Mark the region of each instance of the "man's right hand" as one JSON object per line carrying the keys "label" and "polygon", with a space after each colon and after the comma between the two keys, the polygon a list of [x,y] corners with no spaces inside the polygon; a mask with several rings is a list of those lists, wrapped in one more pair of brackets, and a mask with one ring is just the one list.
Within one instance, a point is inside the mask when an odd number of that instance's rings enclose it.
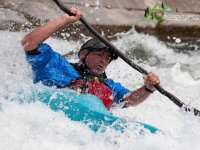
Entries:
{"label": "man's right hand", "polygon": [[74,8],[71,8],[71,12],[75,14],[75,16],[70,16],[67,14],[65,14],[37,28],[30,33],[25,36],[22,40],[21,42],[23,47],[25,51],[30,51],[38,47],[39,44],[43,42],[48,38],[54,33],[60,29],[67,26],[68,25],[75,22],[79,20],[82,14],[83,13],[79,10]]}
{"label": "man's right hand", "polygon": [[69,16],[68,14],[64,14],[63,16],[66,20],[67,18],[68,23],[73,23],[79,20],[82,15],[83,15],[81,11],[78,9],[72,7],[70,10],[74,15],[75,13],[75,16]]}

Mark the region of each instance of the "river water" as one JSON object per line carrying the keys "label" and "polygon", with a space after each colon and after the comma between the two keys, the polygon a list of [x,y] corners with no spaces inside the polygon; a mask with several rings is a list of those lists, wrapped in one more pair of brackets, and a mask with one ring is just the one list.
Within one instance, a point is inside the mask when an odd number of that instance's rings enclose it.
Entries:
{"label": "river water", "polygon": [[[32,87],[42,87],[42,85],[33,85],[32,80],[32,72],[30,67],[25,60],[25,55],[20,43],[21,38],[27,33],[18,32],[0,31],[0,101],[1,105],[0,112],[0,150],[21,150],[25,149],[34,150],[64,150],[68,149],[73,150],[88,150],[92,149],[101,150],[191,150],[199,150],[200,128],[200,118],[180,110],[176,105],[167,98],[158,92],[156,92],[143,103],[136,107],[131,107],[123,109],[117,107],[112,110],[112,113],[120,117],[133,119],[153,125],[162,130],[164,134],[151,134],[141,135],[131,129],[131,125],[124,133],[119,132],[108,129],[105,133],[99,132],[95,133],[82,123],[73,121],[64,116],[63,112],[54,112],[45,105],[39,102],[28,104],[19,104],[14,100],[25,97]],[[121,33],[117,35],[117,40],[111,42],[136,63],[147,70],[156,72],[161,77],[161,85],[166,89],[178,97],[183,102],[200,110],[200,105],[199,101],[200,97],[200,59],[199,42],[172,44],[164,43],[151,36],[139,34],[132,30],[127,33]],[[110,64],[106,71],[108,76],[116,81],[120,82],[129,89],[133,90],[143,85],[142,75],[133,69],[120,59],[118,59]],[[62,40],[50,38],[46,42],[50,44],[56,51],[64,55],[72,51],[76,53],[83,42]],[[73,54],[68,57],[73,62],[77,61],[77,57]]]}

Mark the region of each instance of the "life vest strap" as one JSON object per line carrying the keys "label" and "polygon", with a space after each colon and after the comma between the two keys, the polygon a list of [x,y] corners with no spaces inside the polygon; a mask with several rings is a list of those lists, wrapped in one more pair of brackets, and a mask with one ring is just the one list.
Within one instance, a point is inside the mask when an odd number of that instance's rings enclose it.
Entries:
{"label": "life vest strap", "polygon": [[72,81],[70,86],[69,87],[76,90],[80,89],[81,90],[80,92],[85,94],[88,93],[95,95],[102,101],[109,111],[110,107],[111,108],[114,101],[114,96],[112,91],[108,85],[106,84],[105,80],[107,77],[105,73],[105,72],[101,75],[100,76],[96,76],[90,73],[85,65],[75,63],[77,64],[72,64],[76,70],[80,73],[81,77],[76,79]]}
{"label": "life vest strap", "polygon": [[105,73],[105,71],[102,75],[98,76],[95,75],[89,72],[87,66],[83,64],[77,63],[70,63],[79,73],[82,76],[79,78],[75,80],[79,80],[81,79],[83,80],[83,84],[81,89],[81,93],[88,93],[88,87],[89,89],[88,80],[98,80],[103,83],[107,86],[108,86],[105,81],[105,80],[107,77]]}

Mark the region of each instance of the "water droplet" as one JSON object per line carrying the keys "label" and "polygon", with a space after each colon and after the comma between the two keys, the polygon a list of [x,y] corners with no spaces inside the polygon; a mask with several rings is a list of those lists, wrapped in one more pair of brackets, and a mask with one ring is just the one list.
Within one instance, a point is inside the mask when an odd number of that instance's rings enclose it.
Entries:
{"label": "water droplet", "polygon": [[178,38],[174,41],[177,43],[180,43],[181,41],[182,40]]}
{"label": "water droplet", "polygon": [[100,4],[99,0],[96,0],[95,3],[96,7],[97,6]]}
{"label": "water droplet", "polygon": [[101,20],[98,18],[96,18],[97,23],[99,21]]}
{"label": "water droplet", "polygon": [[90,6],[87,2],[85,5],[85,7],[89,7]]}

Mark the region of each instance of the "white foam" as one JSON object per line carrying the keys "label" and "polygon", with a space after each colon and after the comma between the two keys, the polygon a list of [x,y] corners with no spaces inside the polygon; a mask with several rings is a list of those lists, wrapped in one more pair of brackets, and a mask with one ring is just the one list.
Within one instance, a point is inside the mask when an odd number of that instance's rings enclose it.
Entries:
{"label": "white foam", "polygon": [[[104,133],[94,133],[86,126],[81,123],[72,121],[67,118],[60,112],[54,112],[44,105],[38,102],[31,104],[19,104],[8,100],[13,100],[19,97],[21,98],[26,97],[25,93],[20,95],[16,94],[20,91],[27,91],[33,85],[31,81],[32,76],[31,69],[25,60],[23,51],[20,45],[20,41],[25,33],[15,33],[1,30],[0,35],[1,39],[0,46],[1,51],[0,56],[0,101],[2,104],[2,111],[0,111],[0,145],[1,149],[11,150],[18,149],[40,150],[47,149],[51,150],[60,149],[70,149],[74,150],[85,149],[89,150],[94,148],[98,150],[128,150],[132,149],[147,150],[178,150],[182,149],[187,150],[198,150],[200,146],[198,139],[200,138],[199,125],[199,118],[183,112],[167,98],[156,91],[147,101],[137,107],[124,109],[115,108],[112,112],[116,115],[134,119],[154,125],[163,130],[166,135],[147,135],[145,136],[137,135],[131,127],[124,133],[120,133],[112,130],[109,130]],[[113,43],[121,49],[128,49],[135,45],[131,43],[141,44],[144,47],[145,51],[149,51],[153,57],[157,57],[162,60],[159,65],[149,65],[148,61],[134,60],[137,63],[149,71],[153,69],[160,77],[162,82],[162,86],[181,99],[185,103],[200,109],[199,101],[200,95],[200,81],[193,78],[190,74],[190,70],[182,70],[182,64],[188,64],[190,65],[199,63],[198,56],[194,55],[189,57],[185,54],[179,54],[170,49],[153,37],[138,34],[134,32],[118,35],[119,39]],[[134,70],[120,59],[110,65],[107,71],[108,76],[121,83],[131,89],[135,89],[143,85],[142,75]],[[51,44],[54,49],[63,54],[72,50],[77,50],[81,43],[64,41],[50,38],[47,42]],[[200,70],[197,66],[195,69]]]}

